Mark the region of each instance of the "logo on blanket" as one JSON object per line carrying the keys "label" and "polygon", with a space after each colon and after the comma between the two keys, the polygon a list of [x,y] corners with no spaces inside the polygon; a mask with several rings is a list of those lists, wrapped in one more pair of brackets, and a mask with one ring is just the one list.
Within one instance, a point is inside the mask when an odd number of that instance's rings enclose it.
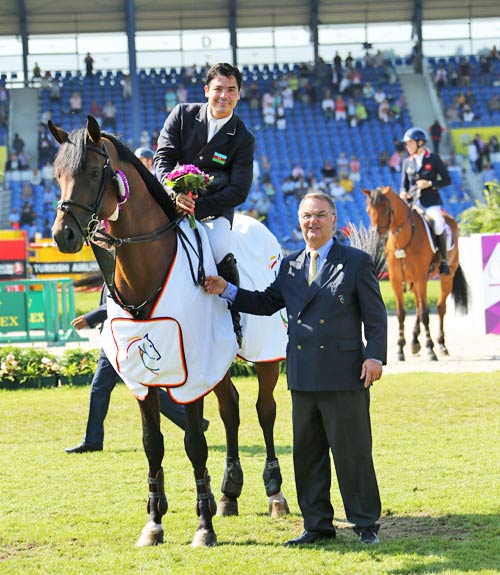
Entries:
{"label": "logo on blanket", "polygon": [[160,367],[156,366],[161,359],[162,356],[151,340],[148,332],[142,337],[134,337],[130,339],[126,352],[128,359],[134,350],[131,348],[137,344],[137,348],[140,359],[145,368],[154,374],[159,373]]}

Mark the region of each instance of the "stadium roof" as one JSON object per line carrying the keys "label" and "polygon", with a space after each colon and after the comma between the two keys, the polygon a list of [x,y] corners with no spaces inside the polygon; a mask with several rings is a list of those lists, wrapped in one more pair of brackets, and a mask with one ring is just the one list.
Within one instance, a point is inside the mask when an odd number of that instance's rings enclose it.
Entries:
{"label": "stadium roof", "polygon": [[[423,20],[450,20],[500,17],[500,0],[469,0],[465,2],[456,0],[239,0],[135,0],[135,27],[138,32],[166,30],[213,29],[230,28],[231,8],[233,7],[236,28],[255,28],[293,26],[309,26],[311,19],[311,6],[317,6],[319,25],[412,22],[416,5],[421,6]],[[44,35],[88,33],[122,32],[127,30],[127,0],[16,0],[0,0],[0,36]]]}

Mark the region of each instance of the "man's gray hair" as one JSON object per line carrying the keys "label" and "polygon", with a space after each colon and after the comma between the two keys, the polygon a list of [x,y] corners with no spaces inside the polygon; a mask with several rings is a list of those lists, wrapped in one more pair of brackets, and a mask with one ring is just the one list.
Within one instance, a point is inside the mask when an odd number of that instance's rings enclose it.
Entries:
{"label": "man's gray hair", "polygon": [[322,200],[328,203],[330,207],[332,215],[336,215],[336,206],[332,197],[324,192],[316,191],[312,191],[314,192],[309,192],[304,195],[299,204],[298,210],[300,214],[302,205],[306,199],[317,199]]}

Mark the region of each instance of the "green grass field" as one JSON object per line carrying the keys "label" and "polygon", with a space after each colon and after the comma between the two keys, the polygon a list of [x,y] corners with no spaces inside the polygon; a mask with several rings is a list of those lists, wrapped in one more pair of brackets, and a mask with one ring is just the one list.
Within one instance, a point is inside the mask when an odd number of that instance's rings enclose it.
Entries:
{"label": "green grass field", "polygon": [[[284,548],[282,543],[303,530],[295,495],[291,454],[290,397],[281,378],[276,395],[278,409],[276,440],[284,478],[283,488],[293,514],[277,521],[267,517],[267,502],[261,478],[265,454],[255,411],[256,383],[252,378],[237,381],[241,404],[241,456],[245,477],[239,517],[213,519],[220,545],[211,549],[191,549],[189,545],[196,525],[192,470],[183,449],[182,432],[164,419],[166,487],[170,508],[164,519],[165,545],[140,549],[133,547],[146,520],[147,468],[141,441],[139,412],[134,399],[122,384],[114,391],[106,424],[105,452],[68,456],[63,448],[76,444],[82,437],[87,416],[88,388],[69,388],[0,392],[2,411],[0,425],[0,574],[5,575],[134,575],[142,573],[181,574],[318,574],[382,574],[405,575],[436,573],[442,575],[500,574],[500,510],[499,492],[500,397],[500,372],[491,374],[415,374],[386,377],[372,389],[372,412],[375,460],[383,504],[379,547],[361,547],[351,530],[342,525],[344,515],[335,480],[331,491],[339,527],[337,541],[303,549]],[[216,409],[215,396],[206,398],[206,413],[211,423],[207,434],[212,485],[218,498],[224,458],[224,431]]]}

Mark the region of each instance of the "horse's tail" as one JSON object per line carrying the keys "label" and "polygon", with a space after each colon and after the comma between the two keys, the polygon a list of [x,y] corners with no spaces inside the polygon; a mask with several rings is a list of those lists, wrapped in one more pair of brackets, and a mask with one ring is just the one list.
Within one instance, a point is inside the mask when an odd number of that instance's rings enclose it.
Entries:
{"label": "horse's tail", "polygon": [[465,314],[468,312],[469,298],[469,288],[462,269],[460,265],[459,265],[453,277],[452,294],[454,301],[456,309]]}

